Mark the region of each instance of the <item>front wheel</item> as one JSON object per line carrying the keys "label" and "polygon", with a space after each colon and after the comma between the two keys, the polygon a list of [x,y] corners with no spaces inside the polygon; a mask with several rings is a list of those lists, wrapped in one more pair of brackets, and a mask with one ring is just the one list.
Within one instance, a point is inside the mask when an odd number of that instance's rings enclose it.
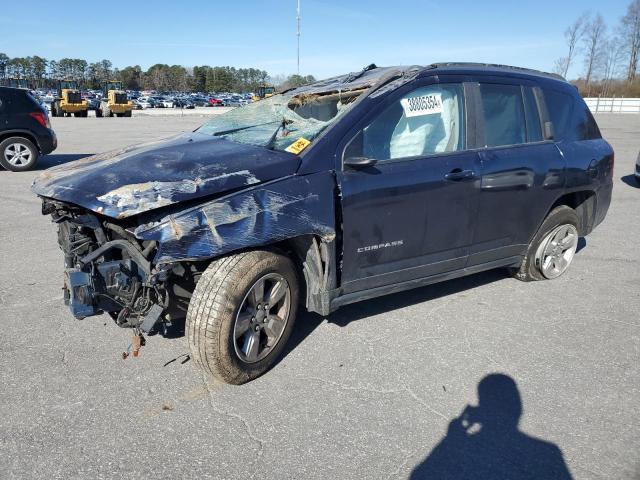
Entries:
{"label": "front wheel", "polygon": [[293,262],[283,254],[267,251],[252,251],[230,256],[212,262],[203,274],[196,287],[188,309],[187,318],[187,337],[192,357],[198,365],[218,379],[231,384],[241,384],[256,378],[266,372],[280,356],[291,333],[296,316],[299,296],[298,277]]}
{"label": "front wheel", "polygon": [[518,270],[514,272],[517,279],[524,281],[531,281],[557,278],[567,270],[573,259],[577,249],[579,237],[578,229],[579,219],[576,213],[572,208],[562,205],[552,210],[545,220],[529,245],[526,255]]}

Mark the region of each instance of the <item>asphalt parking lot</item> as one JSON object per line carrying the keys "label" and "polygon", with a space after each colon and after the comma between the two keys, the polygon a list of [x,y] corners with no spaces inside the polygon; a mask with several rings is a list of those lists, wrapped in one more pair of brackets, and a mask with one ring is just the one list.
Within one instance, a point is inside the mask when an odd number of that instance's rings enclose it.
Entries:
{"label": "asphalt parking lot", "polygon": [[[188,344],[178,329],[169,339],[151,336],[138,359],[121,359],[130,342],[130,331],[116,327],[106,315],[75,321],[62,302],[62,255],[57,245],[55,225],[40,214],[40,202],[28,189],[37,172],[15,173],[0,171],[0,318],[2,325],[0,359],[0,474],[4,478],[362,478],[408,478],[423,465],[447,434],[448,425],[469,405],[477,405],[477,386],[485,376],[499,372],[515,380],[523,406],[519,427],[524,434],[557,445],[572,476],[581,479],[640,479],[640,361],[640,276],[638,255],[640,190],[630,176],[640,145],[640,115],[599,115],[598,122],[616,152],[613,201],[606,220],[586,240],[566,275],[554,281],[521,283],[498,270],[348,306],[326,318],[310,314],[300,318],[288,354],[272,371],[246,386],[228,386],[205,379],[185,356]],[[41,160],[40,169],[110,149],[193,129],[207,119],[193,115],[98,119],[52,118],[59,140],[59,150]],[[455,454],[482,464],[520,461],[488,427],[479,447],[460,440]],[[509,445],[528,438],[509,431]],[[499,408],[485,422],[501,422]],[[501,401],[516,402],[513,391]],[[513,411],[513,404],[504,404],[504,411]]]}

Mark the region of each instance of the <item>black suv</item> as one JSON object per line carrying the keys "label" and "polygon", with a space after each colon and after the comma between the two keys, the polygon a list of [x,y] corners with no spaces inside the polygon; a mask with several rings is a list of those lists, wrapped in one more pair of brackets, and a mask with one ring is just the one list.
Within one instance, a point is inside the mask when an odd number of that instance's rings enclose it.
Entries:
{"label": "black suv", "polygon": [[57,148],[57,139],[52,129],[46,112],[28,90],[16,88],[0,87],[0,166],[12,171],[25,171],[34,167],[40,154],[48,154]]}
{"label": "black suv", "polygon": [[46,170],[32,188],[43,200],[43,209],[59,226],[58,240],[65,255],[65,299],[77,319],[107,312],[119,326],[135,328],[136,335],[165,328],[183,316],[193,359],[208,372],[230,383],[243,383],[265,372],[280,354],[293,328],[298,306],[325,315],[345,304],[499,267],[510,269],[516,278],[527,281],[557,278],[566,271],[576,252],[579,237],[589,234],[605,217],[611,200],[614,154],[575,87],[555,75],[511,67],[471,64],[437,64],[424,67],[366,68],[360,71],[284,92],[215,117],[194,132],[162,141],[103,154]]}

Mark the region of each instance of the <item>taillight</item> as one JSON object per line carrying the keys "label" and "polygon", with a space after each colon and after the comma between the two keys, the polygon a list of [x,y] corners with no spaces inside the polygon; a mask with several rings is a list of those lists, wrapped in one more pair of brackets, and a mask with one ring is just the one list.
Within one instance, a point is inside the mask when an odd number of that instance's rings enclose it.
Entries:
{"label": "taillight", "polygon": [[31,116],[39,122],[42,126],[46,128],[50,128],[50,123],[47,115],[43,112],[33,112],[29,114]]}

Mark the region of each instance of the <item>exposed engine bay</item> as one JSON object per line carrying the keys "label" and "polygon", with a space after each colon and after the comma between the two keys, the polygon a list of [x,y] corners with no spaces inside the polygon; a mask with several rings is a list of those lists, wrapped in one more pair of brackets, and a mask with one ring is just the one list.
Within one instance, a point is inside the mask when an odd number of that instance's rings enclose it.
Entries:
{"label": "exposed engine bay", "polygon": [[192,291],[199,273],[195,262],[186,269],[183,263],[167,264],[153,267],[150,260],[156,251],[156,241],[140,241],[123,226],[115,223],[113,219],[99,216],[59,201],[43,199],[43,214],[49,214],[58,226],[58,243],[64,254],[64,301],[70,308],[73,315],[79,319],[108,312],[118,326],[134,328],[146,334],[155,330],[165,331],[175,319],[184,317]]}

